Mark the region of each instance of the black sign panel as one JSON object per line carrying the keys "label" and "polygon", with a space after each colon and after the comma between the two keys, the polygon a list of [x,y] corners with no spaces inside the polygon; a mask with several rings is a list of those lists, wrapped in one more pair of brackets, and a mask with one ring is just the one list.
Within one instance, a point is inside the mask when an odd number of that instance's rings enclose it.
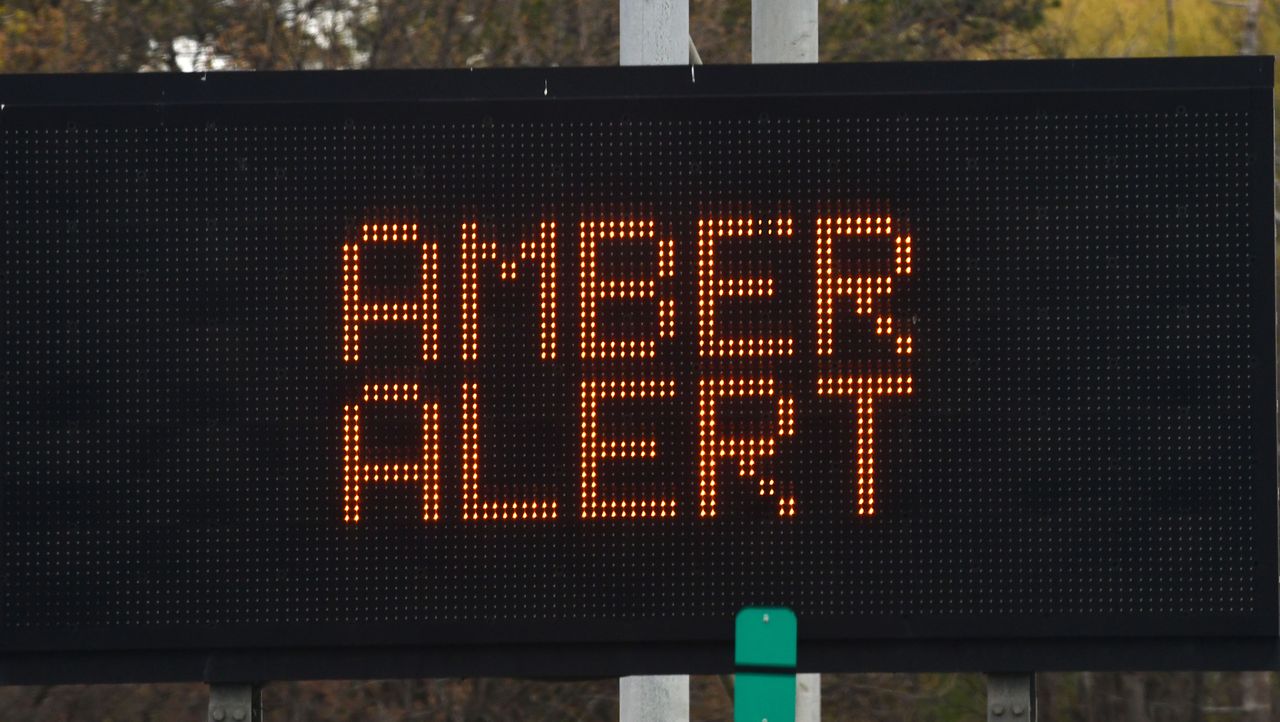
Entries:
{"label": "black sign panel", "polygon": [[[373,648],[537,650],[700,643],[728,650],[734,612],[749,605],[791,606],[809,643],[836,644],[929,640],[1274,638],[1277,628],[1270,58],[1214,61],[289,75],[6,79],[0,82],[0,200],[4,239],[0,648],[11,654],[323,648],[335,655]],[[528,674],[601,672],[568,651],[557,665],[491,667]],[[673,654],[648,665],[680,672],[687,662]]]}

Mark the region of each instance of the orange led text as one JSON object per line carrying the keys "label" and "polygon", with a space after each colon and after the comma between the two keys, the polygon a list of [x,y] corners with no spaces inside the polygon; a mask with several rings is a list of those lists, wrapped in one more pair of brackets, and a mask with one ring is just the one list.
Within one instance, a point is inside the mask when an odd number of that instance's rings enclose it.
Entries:
{"label": "orange led text", "polygon": [[[883,507],[877,496],[892,475],[876,457],[892,449],[894,423],[883,429],[884,403],[900,404],[915,393],[918,379],[912,374],[918,319],[900,299],[914,272],[913,238],[889,214],[826,214],[798,220],[785,214],[710,216],[681,229],[649,217],[597,216],[563,223],[548,218],[526,225],[520,237],[502,240],[480,219],[433,225],[399,221],[361,224],[341,246],[341,335],[337,350],[354,383],[340,412],[343,522],[362,522],[362,496],[382,485],[411,485],[421,489],[421,520],[433,524],[444,515],[475,523],[546,522],[569,516],[588,522],[629,519],[641,523],[686,516],[711,521],[736,511],[731,500],[747,493],[776,519],[805,516],[806,481],[787,478],[788,469],[805,468],[811,458],[786,456],[805,436],[806,403],[822,405],[824,418],[849,413],[838,462],[851,517],[874,517]],[[577,501],[568,478],[562,486],[537,482],[516,494],[485,475],[494,459],[510,474],[527,459],[502,446],[512,426],[504,414],[513,395],[524,407],[514,422],[517,435],[528,429],[559,460],[576,448]],[[367,415],[398,410],[420,420],[421,453],[402,445],[385,460],[363,434],[378,433]],[[364,253],[376,245],[401,254],[417,273],[412,291],[381,289]],[[361,333],[375,323],[409,330],[415,361],[383,359],[381,339],[362,354]],[[577,439],[547,440],[522,414],[542,411],[560,420],[576,404]],[[609,482],[620,473],[676,463],[686,470],[660,488],[646,482]],[[542,398],[516,373],[496,365],[547,370],[564,397]],[[632,409],[656,405],[688,421],[631,425]],[[561,320],[579,333],[562,338]],[[566,227],[578,242],[559,243]],[[770,325],[773,314],[788,314],[780,325]]]}

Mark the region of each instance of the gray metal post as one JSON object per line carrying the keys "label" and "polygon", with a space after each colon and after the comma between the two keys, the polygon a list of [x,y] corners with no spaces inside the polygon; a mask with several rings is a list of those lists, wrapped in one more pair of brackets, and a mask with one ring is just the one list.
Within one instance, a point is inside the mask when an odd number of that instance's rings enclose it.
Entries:
{"label": "gray metal post", "polygon": [[[625,65],[684,65],[690,62],[691,51],[688,0],[620,0],[620,64]],[[638,676],[622,677],[619,682],[621,722],[689,722],[689,677],[684,675],[663,676]]]}
{"label": "gray metal post", "polygon": [[1002,673],[987,675],[988,698],[987,713],[987,722],[1036,722],[1035,690],[1035,673]]}
{"label": "gray metal post", "polygon": [[821,674],[815,673],[797,674],[796,715],[796,722],[821,722]]}
{"label": "gray metal post", "polygon": [[690,50],[688,0],[620,0],[620,64],[625,65],[688,65]]}
{"label": "gray metal post", "polygon": [[207,722],[262,722],[262,713],[259,687],[251,684],[212,684],[210,688],[210,695]]}
{"label": "gray metal post", "polygon": [[690,705],[689,678],[683,675],[663,676],[633,676],[620,678],[620,722],[688,722]]}
{"label": "gray metal post", "polygon": [[[752,0],[752,63],[812,63],[818,61],[818,0]],[[796,722],[821,722],[821,674],[797,674],[797,699]]]}
{"label": "gray metal post", "polygon": [[818,0],[752,0],[752,63],[809,63],[818,61]]}

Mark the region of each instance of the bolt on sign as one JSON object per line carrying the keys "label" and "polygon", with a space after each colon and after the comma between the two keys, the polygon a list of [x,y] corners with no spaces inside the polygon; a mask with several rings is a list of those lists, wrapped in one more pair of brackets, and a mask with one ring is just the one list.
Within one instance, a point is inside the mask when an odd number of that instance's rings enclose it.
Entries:
{"label": "bolt on sign", "polygon": [[1086,649],[1105,667],[1271,664],[1277,631],[1271,58],[959,64],[0,78],[4,350],[0,682],[451,674],[605,674],[728,670],[735,612],[747,606],[787,606],[800,618],[800,669],[1091,667]]}

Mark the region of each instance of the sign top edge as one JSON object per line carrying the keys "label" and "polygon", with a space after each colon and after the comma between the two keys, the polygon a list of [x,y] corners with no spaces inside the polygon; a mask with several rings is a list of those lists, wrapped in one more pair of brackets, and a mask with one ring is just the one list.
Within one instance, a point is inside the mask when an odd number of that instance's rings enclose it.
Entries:
{"label": "sign top edge", "polygon": [[1051,60],[1010,60],[782,65],[751,65],[397,70],[228,71],[184,73],[78,74],[30,74],[0,75],[0,109],[51,106],[253,104],[324,102],[354,103],[629,98],[842,95],[940,95],[978,93],[1218,90],[1271,89],[1274,82],[1274,56]]}

